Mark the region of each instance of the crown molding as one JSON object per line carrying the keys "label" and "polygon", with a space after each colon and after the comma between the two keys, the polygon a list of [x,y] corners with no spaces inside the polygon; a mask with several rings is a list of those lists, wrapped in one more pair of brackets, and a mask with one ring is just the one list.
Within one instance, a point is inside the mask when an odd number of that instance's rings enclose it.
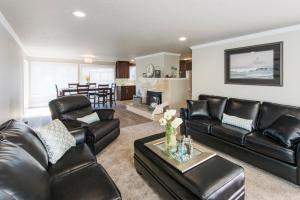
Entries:
{"label": "crown molding", "polygon": [[168,52],[158,52],[160,53],[151,54],[143,56],[135,57],[136,60],[139,59],[147,58],[156,56],[165,55],[176,56],[180,57],[182,55],[180,54]]}
{"label": "crown molding", "polygon": [[[84,62],[84,57],[54,57],[36,56],[32,56],[27,59],[31,61],[44,62],[56,62],[69,63],[86,64],[90,64]],[[95,57],[93,59],[93,63],[89,63],[92,64],[102,64],[115,65],[117,59],[102,59]]]}
{"label": "crown molding", "polygon": [[191,46],[190,48],[193,50],[194,50],[206,47],[213,46],[217,45],[230,43],[235,42],[247,40],[261,38],[259,37],[270,36],[285,33],[289,32],[296,31],[300,30],[300,24],[295,25],[279,28],[261,32],[250,34],[245,35],[237,37],[229,38],[222,40],[215,41],[202,44],[198,45]]}
{"label": "crown molding", "polygon": [[9,23],[1,12],[0,10],[0,24],[4,25],[3,26],[12,37],[17,43],[26,55],[28,55],[28,51],[25,48],[25,47],[16,33]]}

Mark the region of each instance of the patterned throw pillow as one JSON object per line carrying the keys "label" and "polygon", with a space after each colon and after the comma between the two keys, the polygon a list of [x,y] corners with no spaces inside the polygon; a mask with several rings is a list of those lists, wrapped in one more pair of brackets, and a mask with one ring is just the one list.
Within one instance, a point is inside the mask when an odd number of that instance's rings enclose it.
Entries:
{"label": "patterned throw pillow", "polygon": [[241,128],[245,129],[249,131],[252,131],[252,126],[253,120],[240,118],[235,116],[228,115],[224,113],[223,115],[222,122],[222,123],[227,124]]}
{"label": "patterned throw pillow", "polygon": [[38,136],[41,140],[45,146],[46,148],[50,163],[55,164],[65,153],[68,150],[73,146],[77,145],[76,144],[75,138],[72,136],[64,125],[60,120],[56,119],[49,124],[37,130],[36,131]]}

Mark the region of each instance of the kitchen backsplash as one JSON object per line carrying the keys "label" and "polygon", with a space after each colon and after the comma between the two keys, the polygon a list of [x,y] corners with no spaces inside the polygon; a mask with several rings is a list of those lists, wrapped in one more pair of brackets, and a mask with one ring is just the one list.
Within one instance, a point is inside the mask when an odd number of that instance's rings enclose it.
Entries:
{"label": "kitchen backsplash", "polygon": [[129,85],[135,85],[135,83],[136,85],[135,80],[127,79],[115,79],[115,81],[118,86]]}

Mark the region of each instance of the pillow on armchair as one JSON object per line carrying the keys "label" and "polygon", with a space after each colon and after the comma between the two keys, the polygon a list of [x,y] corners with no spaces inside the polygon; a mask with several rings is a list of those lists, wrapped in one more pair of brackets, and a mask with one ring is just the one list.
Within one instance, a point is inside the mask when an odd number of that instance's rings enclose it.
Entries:
{"label": "pillow on armchair", "polygon": [[100,119],[97,113],[98,112],[94,112],[90,114],[80,118],[77,118],[77,120],[88,124],[98,121],[100,121]]}
{"label": "pillow on armchair", "polygon": [[192,119],[203,118],[210,118],[210,116],[208,112],[208,105],[207,100],[187,100],[188,117]]}
{"label": "pillow on armchair", "polygon": [[292,148],[293,147],[300,141],[300,119],[297,118],[291,115],[281,115],[276,121],[263,131],[263,134],[271,138],[275,141],[284,146],[288,148]]}

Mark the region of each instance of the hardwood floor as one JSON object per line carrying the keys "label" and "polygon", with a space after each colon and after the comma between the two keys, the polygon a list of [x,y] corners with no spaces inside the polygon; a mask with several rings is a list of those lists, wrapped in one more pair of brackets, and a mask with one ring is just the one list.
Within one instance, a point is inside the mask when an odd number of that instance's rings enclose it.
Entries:
{"label": "hardwood floor", "polygon": [[[120,120],[120,126],[121,128],[129,126],[131,126],[148,122],[152,121],[148,119],[133,113],[126,110],[126,104],[130,102],[128,101],[118,101],[116,106],[112,108],[115,109],[115,118],[119,118]],[[26,113],[24,119],[22,120],[28,122],[28,125],[33,128],[37,128],[43,126],[47,124],[51,121],[50,113],[49,109],[47,107],[43,108],[39,108],[31,109]]]}

